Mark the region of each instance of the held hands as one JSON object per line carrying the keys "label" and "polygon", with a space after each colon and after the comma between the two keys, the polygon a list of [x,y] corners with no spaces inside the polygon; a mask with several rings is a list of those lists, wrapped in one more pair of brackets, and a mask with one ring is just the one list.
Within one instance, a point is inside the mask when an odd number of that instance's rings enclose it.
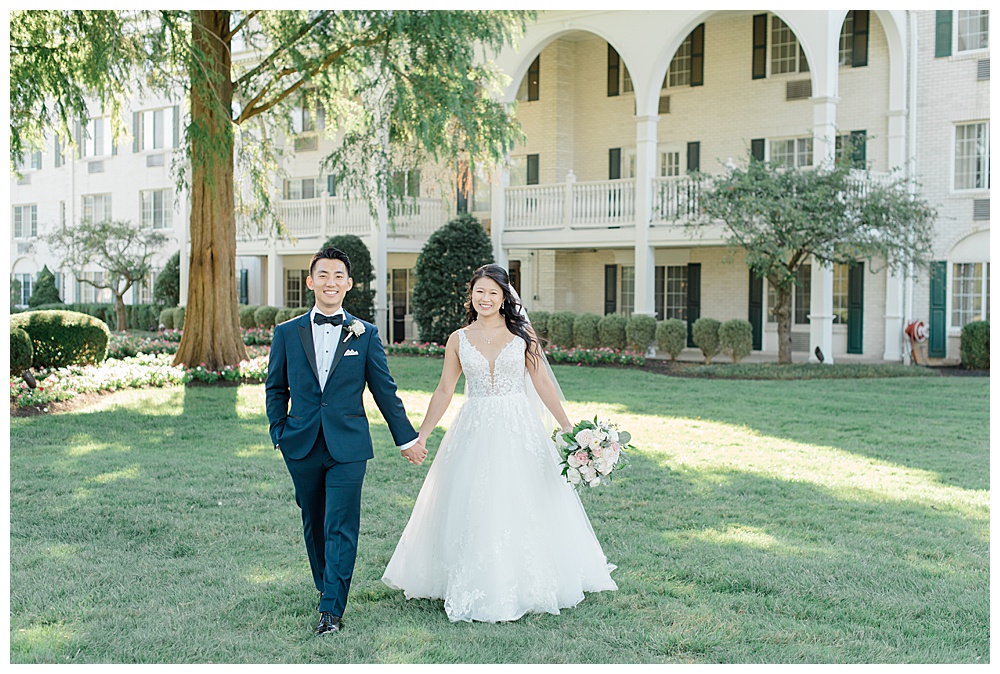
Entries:
{"label": "held hands", "polygon": [[412,464],[420,466],[425,459],[427,455],[427,453],[424,440],[418,438],[417,442],[407,449],[405,450],[401,450],[401,455],[405,458]]}

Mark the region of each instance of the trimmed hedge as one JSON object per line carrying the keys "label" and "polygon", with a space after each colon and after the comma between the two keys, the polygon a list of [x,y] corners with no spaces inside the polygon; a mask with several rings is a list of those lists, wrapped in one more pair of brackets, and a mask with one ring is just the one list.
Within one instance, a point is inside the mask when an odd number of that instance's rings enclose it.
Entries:
{"label": "trimmed hedge", "polygon": [[171,310],[173,313],[173,328],[178,330],[182,330],[184,326],[185,312],[185,307],[176,307]]}
{"label": "trimmed hedge", "polygon": [[254,315],[260,305],[241,305],[239,308],[239,317],[240,327],[244,329],[248,329],[256,327]]}
{"label": "trimmed hedge", "polygon": [[659,350],[670,355],[674,362],[686,346],[687,338],[687,323],[681,319],[671,318],[658,323],[655,334],[658,347]]}
{"label": "trimmed hedge", "polygon": [[11,317],[11,326],[22,328],[31,338],[33,352],[32,365],[36,368],[52,368],[78,364],[97,364],[106,359],[110,332],[106,324],[98,318],[78,312],[58,310],[43,310],[23,313]]}
{"label": "trimmed hedge", "polygon": [[[162,306],[157,304],[125,304],[126,318],[126,328],[132,330],[156,330],[161,321]],[[114,304],[65,304],[60,303],[41,305],[34,310],[60,310],[76,312],[94,316],[109,325],[117,325],[117,319]]]}
{"label": "trimmed hedge", "polygon": [[598,333],[601,346],[607,348],[619,349],[620,350],[626,348],[626,335],[627,319],[623,316],[615,314],[610,314],[602,317],[599,322],[598,327]]}
{"label": "trimmed hedge", "polygon": [[709,364],[712,357],[718,354],[720,349],[719,337],[720,321],[710,318],[702,318],[696,320],[692,327],[692,338],[694,342],[700,349],[705,357],[705,364]]}
{"label": "trimmed hedge", "polygon": [[601,318],[600,316],[594,313],[584,313],[576,316],[573,325],[573,338],[576,346],[589,349],[600,347],[598,328]]}
{"label": "trimmed hedge", "polygon": [[536,334],[539,338],[547,341],[549,340],[548,327],[550,316],[550,312],[542,311],[533,311],[529,313],[529,319]]}
{"label": "trimmed hedge", "polygon": [[173,309],[169,308],[161,311],[159,315],[159,324],[163,326],[163,329],[174,329],[173,320]]}
{"label": "trimmed hedge", "polygon": [[570,348],[574,346],[573,328],[576,316],[572,312],[564,311],[559,311],[550,315],[548,323],[548,331],[550,340],[552,343],[565,348]]}
{"label": "trimmed hedge", "polygon": [[744,319],[732,319],[721,324],[718,334],[720,350],[730,357],[733,363],[737,363],[751,353],[753,341],[752,324]]}
{"label": "trimmed hedge", "polygon": [[275,319],[276,324],[279,324],[300,316],[310,310],[308,307],[297,307],[295,308],[283,308],[278,310]]}
{"label": "trimmed hedge", "polygon": [[626,342],[629,348],[640,353],[644,354],[650,346],[655,341],[656,321],[652,316],[637,314],[630,317],[626,324]]}
{"label": "trimmed hedge", "polygon": [[19,327],[11,326],[10,333],[10,372],[11,376],[15,376],[28,369],[32,366],[33,350],[31,338],[25,330]]}
{"label": "trimmed hedge", "polygon": [[990,327],[989,320],[971,322],[964,325],[961,332],[960,345],[961,364],[963,368],[970,369],[984,370],[990,368],[990,354],[989,345]]}
{"label": "trimmed hedge", "polygon": [[265,305],[257,308],[254,313],[254,319],[255,327],[264,328],[273,328],[276,323],[276,316],[279,310],[277,307],[274,307]]}

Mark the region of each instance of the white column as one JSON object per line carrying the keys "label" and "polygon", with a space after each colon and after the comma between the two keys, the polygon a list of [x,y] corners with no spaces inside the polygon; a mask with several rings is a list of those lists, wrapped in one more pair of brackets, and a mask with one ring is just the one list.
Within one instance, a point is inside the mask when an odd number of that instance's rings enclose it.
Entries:
{"label": "white column", "polygon": [[907,138],[906,130],[907,124],[907,110],[890,110],[887,115],[888,121],[888,171],[905,169]]}
{"label": "white column", "polygon": [[635,214],[635,251],[634,255],[635,273],[635,298],[634,313],[655,316],[655,265],[653,248],[649,244],[649,230],[652,208],[652,179],[654,175],[656,163],[657,131],[658,115],[636,117],[636,141]]}
{"label": "white column", "polygon": [[837,128],[836,123],[837,106],[840,99],[832,96],[812,98],[814,103],[813,142],[813,166],[820,166],[827,162],[832,163],[835,158]]}
{"label": "white column", "polygon": [[814,260],[811,265],[810,324],[810,362],[819,362],[815,353],[816,347],[820,348],[824,357],[824,364],[832,364],[834,360],[832,344],[833,324],[833,266],[825,267]]}
{"label": "white column", "polygon": [[387,258],[389,221],[386,199],[380,198],[376,205],[376,221],[372,223],[374,230],[372,234],[373,247],[371,252],[375,283],[374,310],[375,324],[381,336],[383,343],[387,343],[389,338],[387,331],[387,320],[388,296],[387,292],[388,262]]}
{"label": "white column", "polygon": [[[267,258],[266,305],[276,307],[284,307],[284,269],[283,258],[279,254],[276,249],[272,248],[268,253]],[[272,246],[277,245],[272,242]]]}
{"label": "white column", "polygon": [[903,359],[902,345],[904,322],[904,275],[902,271],[895,273],[887,271],[886,280],[885,325],[885,330],[883,360],[899,362]]}
{"label": "white column", "polygon": [[498,265],[508,268],[508,255],[503,243],[503,236],[506,219],[506,190],[509,185],[510,179],[509,172],[504,165],[497,163],[492,170],[491,189],[490,233],[493,249],[494,259]]}

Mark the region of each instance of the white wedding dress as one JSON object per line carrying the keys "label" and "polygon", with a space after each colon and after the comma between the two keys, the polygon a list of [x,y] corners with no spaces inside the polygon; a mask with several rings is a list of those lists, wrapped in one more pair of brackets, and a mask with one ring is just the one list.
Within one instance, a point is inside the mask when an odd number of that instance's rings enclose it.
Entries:
{"label": "white wedding dress", "polygon": [[417,498],[413,511],[381,580],[390,587],[404,590],[406,598],[441,598],[450,621],[512,621],[529,612],[556,614],[581,602],[586,592],[618,589],[609,574],[616,566],[608,564],[577,494],[560,473],[558,453],[526,393],[525,342],[517,335],[499,351],[492,372],[489,362],[460,329],[459,356],[467,383],[467,399],[442,441]]}

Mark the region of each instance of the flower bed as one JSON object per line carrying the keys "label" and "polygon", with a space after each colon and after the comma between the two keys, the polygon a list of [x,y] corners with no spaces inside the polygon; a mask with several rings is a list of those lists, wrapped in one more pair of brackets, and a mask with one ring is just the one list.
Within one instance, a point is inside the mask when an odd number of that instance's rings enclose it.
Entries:
{"label": "flower bed", "polygon": [[435,357],[443,357],[445,352],[445,347],[438,344],[429,342],[423,343],[410,343],[404,342],[398,343],[388,344],[385,349],[388,355],[413,355]]}
{"label": "flower bed", "polygon": [[[642,367],[645,363],[645,357],[641,354],[629,351],[609,348],[599,348],[589,349],[576,347],[568,349],[553,345],[545,347],[545,352],[550,361],[557,364],[606,365],[622,365]],[[388,355],[411,355],[437,357],[442,357],[445,352],[445,347],[435,343],[398,343],[385,346]]]}

